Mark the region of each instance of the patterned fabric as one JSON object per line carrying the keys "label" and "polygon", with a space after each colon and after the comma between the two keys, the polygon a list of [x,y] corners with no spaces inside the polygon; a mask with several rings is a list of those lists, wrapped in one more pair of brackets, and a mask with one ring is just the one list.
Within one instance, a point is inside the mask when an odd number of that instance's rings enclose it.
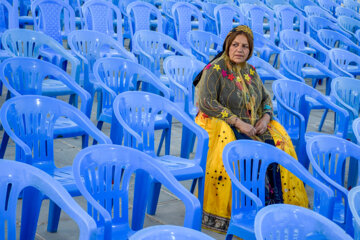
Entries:
{"label": "patterned fabric", "polygon": [[[198,92],[199,96],[198,101],[199,110],[211,117],[215,117],[224,120],[236,116],[253,126],[266,112],[272,117],[272,103],[270,95],[265,88],[254,67],[246,63],[241,66],[229,65],[225,53],[224,55],[205,67],[202,77],[198,86]],[[253,139],[263,141],[273,139],[267,130],[263,135],[256,137]]]}

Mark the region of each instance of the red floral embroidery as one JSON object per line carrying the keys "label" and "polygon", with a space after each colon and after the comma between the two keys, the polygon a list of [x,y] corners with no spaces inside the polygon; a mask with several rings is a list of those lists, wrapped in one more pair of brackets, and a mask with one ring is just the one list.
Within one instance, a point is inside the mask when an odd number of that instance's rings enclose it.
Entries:
{"label": "red floral embroidery", "polygon": [[233,81],[235,78],[233,74],[229,74],[231,75],[228,75],[228,79],[231,81]]}
{"label": "red floral embroidery", "polygon": [[243,88],[240,82],[237,82],[235,83],[238,89],[243,90]]}
{"label": "red floral embroidery", "polygon": [[205,69],[209,69],[212,65],[209,63],[205,68]]}
{"label": "red floral embroidery", "polygon": [[207,114],[203,113],[202,112],[202,116],[205,118],[209,118],[209,116]]}
{"label": "red floral embroidery", "polygon": [[224,70],[221,71],[223,77],[226,77],[227,75],[226,71]]}

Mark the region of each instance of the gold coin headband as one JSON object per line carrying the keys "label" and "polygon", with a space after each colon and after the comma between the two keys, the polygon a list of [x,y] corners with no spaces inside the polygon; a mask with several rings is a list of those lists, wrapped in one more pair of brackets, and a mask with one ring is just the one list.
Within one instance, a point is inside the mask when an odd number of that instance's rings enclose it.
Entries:
{"label": "gold coin headband", "polygon": [[228,36],[232,33],[240,31],[244,32],[250,35],[250,36],[253,40],[253,33],[252,31],[248,26],[244,25],[240,25],[234,28],[229,32],[227,36]]}

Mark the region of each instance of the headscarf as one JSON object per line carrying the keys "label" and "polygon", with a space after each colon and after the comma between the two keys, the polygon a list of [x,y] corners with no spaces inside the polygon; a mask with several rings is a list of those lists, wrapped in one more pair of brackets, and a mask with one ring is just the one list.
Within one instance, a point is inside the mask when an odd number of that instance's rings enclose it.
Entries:
{"label": "headscarf", "polygon": [[[214,58],[209,64],[210,64],[222,56],[225,55],[227,56],[227,52],[229,48],[231,43],[230,41],[230,37],[235,35],[235,37],[238,35],[242,34],[246,35],[249,42],[250,48],[249,56],[246,60],[246,61],[252,56],[254,47],[253,42],[253,33],[251,29],[248,26],[244,25],[239,25],[231,30],[227,35],[224,41],[223,46],[223,50],[217,54]],[[192,85],[196,86],[200,80],[203,72],[203,69],[195,78]]]}

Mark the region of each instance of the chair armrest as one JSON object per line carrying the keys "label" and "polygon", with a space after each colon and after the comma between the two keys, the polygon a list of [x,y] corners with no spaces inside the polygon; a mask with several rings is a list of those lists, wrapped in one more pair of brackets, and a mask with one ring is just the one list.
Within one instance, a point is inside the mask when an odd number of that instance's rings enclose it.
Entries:
{"label": "chair armrest", "polygon": [[339,102],[340,105],[347,110],[353,114],[353,116],[357,117],[359,114],[359,112],[354,108],[346,103],[336,94],[332,93],[331,96],[332,98],[338,102]]}

